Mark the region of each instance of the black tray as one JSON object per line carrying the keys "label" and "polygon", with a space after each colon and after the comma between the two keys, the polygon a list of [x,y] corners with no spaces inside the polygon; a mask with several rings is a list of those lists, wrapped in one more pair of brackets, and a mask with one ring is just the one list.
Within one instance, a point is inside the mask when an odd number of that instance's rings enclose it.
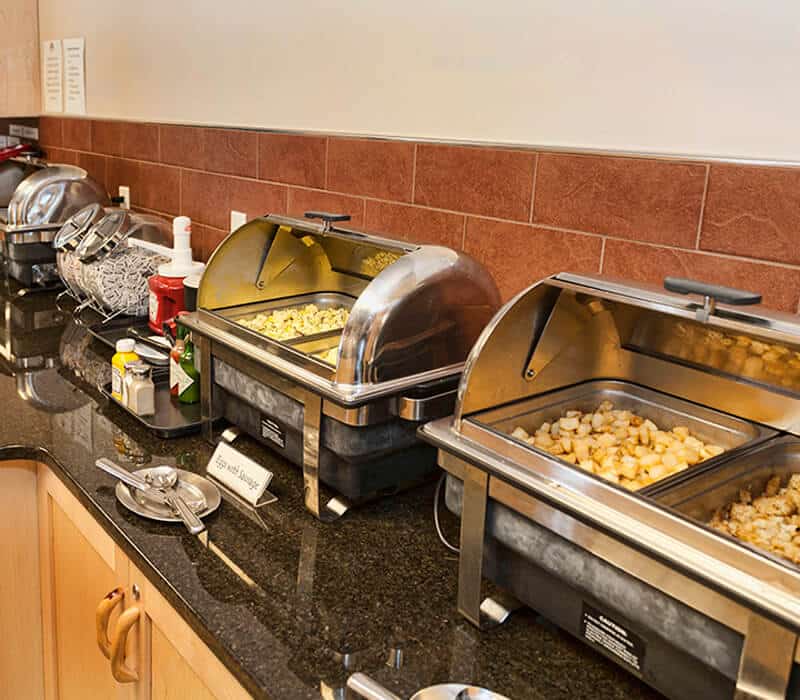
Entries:
{"label": "black tray", "polygon": [[[115,350],[117,341],[129,337],[128,329],[136,329],[141,335],[153,335],[146,317],[136,317],[124,316],[105,323],[99,322],[85,325],[90,334],[96,339],[113,350]],[[153,379],[158,383],[168,371],[168,360],[163,364],[156,364],[144,358],[146,362],[153,367]],[[165,354],[169,351],[164,349]]]}
{"label": "black tray", "polygon": [[201,428],[201,410],[200,403],[192,404],[182,404],[172,398],[170,394],[168,382],[155,381],[155,414],[146,416],[139,416],[111,396],[111,382],[99,387],[100,392],[155,433],[158,437],[168,439],[199,432]]}

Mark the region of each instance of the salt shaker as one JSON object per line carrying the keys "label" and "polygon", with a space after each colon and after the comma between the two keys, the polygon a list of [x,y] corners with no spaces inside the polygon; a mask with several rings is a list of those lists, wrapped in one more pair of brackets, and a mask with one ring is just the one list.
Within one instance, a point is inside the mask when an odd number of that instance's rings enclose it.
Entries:
{"label": "salt shaker", "polygon": [[126,376],[126,381],[130,376],[130,382],[127,386],[127,405],[130,410],[137,415],[151,415],[155,413],[155,387],[151,375],[151,368],[144,363],[131,365]]}

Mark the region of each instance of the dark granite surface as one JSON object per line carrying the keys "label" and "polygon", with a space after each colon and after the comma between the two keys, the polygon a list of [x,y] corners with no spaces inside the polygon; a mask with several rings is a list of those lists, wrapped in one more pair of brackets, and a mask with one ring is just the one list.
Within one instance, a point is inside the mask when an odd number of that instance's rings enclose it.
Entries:
{"label": "dark granite surface", "polygon": [[[3,300],[14,312],[6,315],[0,378],[0,444],[4,458],[21,457],[45,461],[251,693],[258,698],[343,698],[345,680],[352,671],[366,672],[405,698],[426,685],[451,681],[481,684],[515,699],[654,698],[656,694],[604,658],[545,623],[530,610],[515,613],[504,627],[480,634],[455,610],[457,558],[438,541],[432,523],[433,483],[351,512],[335,524],[321,525],[303,509],[301,472],[249,440],[236,441],[240,448],[275,473],[272,489],[280,500],[255,512],[241,509],[228,499],[207,521],[208,536],[191,537],[182,526],[149,522],[127,511],[114,499],[114,480],[94,467],[96,457],[111,457],[130,467],[172,463],[193,471],[202,471],[213,449],[198,436],[161,441],[91,387],[104,377],[110,352],[73,324],[65,326],[57,313],[47,317],[54,300],[45,294],[11,300],[7,293]],[[457,522],[445,512],[444,523],[452,538],[457,538]]]}

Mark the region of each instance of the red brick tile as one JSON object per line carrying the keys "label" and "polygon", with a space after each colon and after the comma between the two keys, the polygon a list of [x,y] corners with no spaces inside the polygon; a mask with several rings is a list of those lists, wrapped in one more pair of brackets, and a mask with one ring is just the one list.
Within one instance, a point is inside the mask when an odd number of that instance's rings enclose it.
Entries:
{"label": "red brick tile", "polygon": [[121,126],[121,153],[128,158],[155,161],[159,161],[159,129],[157,124],[123,122]]}
{"label": "red brick tile", "polygon": [[205,169],[216,172],[255,178],[257,174],[258,144],[258,133],[251,131],[228,129],[207,129],[205,138],[206,154]]}
{"label": "red brick tile", "polygon": [[57,117],[41,116],[39,122],[39,142],[42,146],[59,147],[63,144],[63,137],[62,128],[63,120]]}
{"label": "red brick tile", "polygon": [[158,164],[115,158],[109,158],[107,164],[107,186],[111,194],[116,194],[120,185],[127,185],[130,189],[132,205],[138,206],[176,216],[180,209],[180,169]]}
{"label": "red brick tile", "polygon": [[529,220],[536,153],[483,147],[461,147],[440,145],[420,144],[418,147],[414,199],[415,203],[474,214],[525,221]]}
{"label": "red brick tile", "polygon": [[461,249],[464,230],[464,216],[462,215],[414,206],[371,200],[367,200],[366,205],[365,228],[370,231],[378,232],[392,238],[417,243],[425,243],[441,245],[457,249]]}
{"label": "red brick tile", "polygon": [[614,157],[555,154],[540,154],[537,172],[533,222],[642,241],[695,248],[705,183],[706,165],[700,164]]}
{"label": "red brick tile", "polygon": [[193,221],[220,229],[225,229],[229,226],[230,198],[230,191],[229,178],[225,176],[188,170],[182,171],[181,192],[182,213],[191,217]]}
{"label": "red brick tile", "polygon": [[78,150],[90,151],[92,147],[91,121],[77,118],[67,118],[62,120],[62,143],[65,148],[72,148]]}
{"label": "red brick tile", "polygon": [[101,155],[88,153],[77,153],[77,164],[88,172],[89,176],[105,187],[107,186],[106,157]]}
{"label": "red brick tile", "polygon": [[322,191],[291,187],[289,187],[288,214],[295,216],[302,217],[306,211],[316,210],[351,215],[351,221],[341,223],[341,226],[346,227],[362,228],[364,219],[363,215],[364,205],[364,200],[360,198]]}
{"label": "red brick tile", "polygon": [[268,213],[285,214],[287,210],[288,198],[288,187],[259,181],[230,178],[229,183],[229,209],[244,212],[249,220]]}
{"label": "red brick tile", "polygon": [[766,306],[785,311],[796,311],[800,294],[800,271],[790,268],[668,248],[643,245],[622,241],[607,240],[602,274],[661,285],[665,276],[678,276],[760,292]]}
{"label": "red brick tile", "polygon": [[61,148],[51,147],[47,147],[45,150],[47,160],[51,163],[60,164],[69,164],[74,165],[78,164],[78,152]]}
{"label": "red brick tile", "polygon": [[206,168],[206,142],[207,130],[203,128],[166,125],[160,125],[161,162],[202,170]]}
{"label": "red brick tile", "polygon": [[414,160],[414,144],[405,142],[331,137],[328,143],[328,172],[326,189],[348,193],[398,201],[411,201]]}
{"label": "red brick tile", "polygon": [[493,276],[505,301],[518,292],[544,277],[564,271],[594,273],[599,272],[602,246],[602,239],[592,236],[544,229],[530,225],[509,223],[477,218],[468,218],[464,250],[488,268]]}
{"label": "red brick tile", "polygon": [[92,148],[94,152],[110,155],[122,155],[123,127],[123,122],[105,121],[91,121]]}
{"label": "red brick tile", "polygon": [[270,133],[261,133],[259,137],[259,175],[260,179],[318,188],[324,188],[326,141],[325,137]]}
{"label": "red brick tile", "polygon": [[199,224],[192,223],[192,243],[193,255],[196,260],[207,261],[211,254],[222,241],[228,235],[227,231]]}
{"label": "red brick tile", "polygon": [[797,242],[800,229],[800,168],[763,167],[721,164],[713,164],[711,168],[701,239],[701,249],[791,263],[800,263],[800,247]]}

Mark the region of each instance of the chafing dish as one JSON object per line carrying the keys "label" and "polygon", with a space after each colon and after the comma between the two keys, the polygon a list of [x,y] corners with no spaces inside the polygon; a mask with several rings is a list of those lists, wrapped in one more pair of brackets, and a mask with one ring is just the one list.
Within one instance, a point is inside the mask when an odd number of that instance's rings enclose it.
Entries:
{"label": "chafing dish", "polygon": [[[499,305],[499,294],[489,274],[471,258],[447,248],[407,244],[333,226],[343,216],[313,214],[318,220],[269,216],[253,220],[229,236],[211,256],[198,291],[198,311],[181,320],[192,330],[203,368],[201,392],[206,437],[213,439],[211,416],[218,412],[303,468],[305,505],[323,520],[341,515],[351,504],[418,480],[435,468],[435,453],[417,439],[415,431],[420,421],[452,411],[455,389],[467,352]],[[349,313],[343,328],[278,341],[241,324],[241,320],[311,303],[318,308],[345,308]],[[339,494],[321,506],[320,480]],[[319,355],[338,347],[337,357]]]}
{"label": "chafing dish", "polygon": [[71,165],[50,165],[36,170],[19,182],[8,204],[5,217],[0,222],[0,239],[10,275],[27,287],[46,287],[57,281],[56,252],[52,245],[56,233],[67,219],[87,205],[92,203],[109,204],[108,197],[103,187],[90,178],[84,169]]}
{"label": "chafing dish", "polygon": [[[671,698],[799,697],[800,570],[708,527],[697,505],[713,492],[717,504],[730,493],[719,484],[770,454],[784,464],[786,434],[800,435],[800,324],[794,316],[741,306],[758,302],[758,295],[681,280],[669,280],[668,291],[634,283],[563,273],[538,282],[512,299],[490,322],[467,359],[454,414],[421,427],[420,435],[439,448],[439,463],[447,473],[446,502],[450,510],[461,515],[458,608],[474,625],[487,626],[504,621],[521,600]],[[510,426],[559,414],[573,403],[591,408],[610,389],[642,415],[657,414],[656,422],[670,420],[663,410],[677,410],[682,424],[721,443],[725,452],[671,478],[632,492],[509,436]],[[502,594],[484,599],[481,592],[484,576],[499,586]]]}

